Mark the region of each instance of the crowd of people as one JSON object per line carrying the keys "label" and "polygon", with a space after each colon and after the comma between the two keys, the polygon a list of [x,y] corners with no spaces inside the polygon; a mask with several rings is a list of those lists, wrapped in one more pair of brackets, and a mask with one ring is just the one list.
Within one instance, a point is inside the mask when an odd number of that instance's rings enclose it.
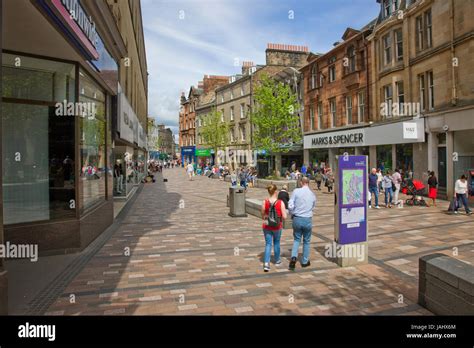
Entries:
{"label": "crowd of people", "polygon": [[192,180],[195,175],[205,176],[209,178],[216,178],[224,181],[227,176],[231,176],[231,185],[233,186],[240,185],[246,189],[250,186],[254,186],[257,176],[257,172],[256,168],[242,165],[234,169],[226,165],[222,164],[217,165],[217,164],[212,165],[211,163],[207,162],[206,163],[202,162],[198,165],[194,163],[190,162],[186,164],[186,170],[189,180]]}

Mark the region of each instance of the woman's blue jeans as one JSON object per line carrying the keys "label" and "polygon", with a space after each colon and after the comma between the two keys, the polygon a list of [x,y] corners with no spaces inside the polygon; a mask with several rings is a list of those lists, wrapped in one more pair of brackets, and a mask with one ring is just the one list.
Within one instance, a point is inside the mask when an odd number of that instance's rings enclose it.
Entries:
{"label": "woman's blue jeans", "polygon": [[280,259],[280,242],[282,231],[281,229],[276,231],[272,231],[263,229],[265,240],[265,244],[264,263],[270,263],[272,244],[273,242],[274,250],[274,259],[277,263]]}

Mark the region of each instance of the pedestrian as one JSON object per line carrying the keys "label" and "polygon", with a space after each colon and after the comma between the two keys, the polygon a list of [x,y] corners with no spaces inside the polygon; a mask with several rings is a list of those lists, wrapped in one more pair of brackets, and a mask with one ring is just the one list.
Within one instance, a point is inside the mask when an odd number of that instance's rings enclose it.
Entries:
{"label": "pedestrian", "polygon": [[288,204],[290,197],[288,191],[288,187],[286,184],[282,186],[282,190],[278,193],[278,199],[282,201],[284,204],[286,209],[288,209]]}
{"label": "pedestrian", "polygon": [[295,172],[296,170],[296,163],[294,160],[291,165],[291,172]]}
{"label": "pedestrian", "polygon": [[282,230],[282,221],[288,217],[282,201],[277,198],[277,189],[276,185],[272,184],[267,187],[269,198],[263,201],[261,209],[261,214],[263,222],[262,227],[264,235],[265,241],[264,264],[264,272],[268,272],[270,269],[270,264],[272,243],[273,243],[274,253],[274,262],[276,266],[281,265],[280,250],[280,242]]}
{"label": "pedestrian", "polygon": [[301,172],[302,176],[306,176],[307,172],[307,168],[304,163],[301,168]]}
{"label": "pedestrian", "polygon": [[303,187],[295,189],[292,193],[289,203],[289,210],[292,215],[293,223],[293,232],[294,240],[289,268],[290,270],[294,270],[295,268],[298,255],[298,250],[302,238],[303,240],[303,255],[301,263],[302,268],[310,266],[310,244],[312,232],[312,222],[313,210],[316,205],[316,197],[309,187],[309,180],[307,177],[303,177],[301,181]]}
{"label": "pedestrian", "polygon": [[190,181],[194,180],[193,179],[194,171],[194,167],[192,163],[190,161],[186,167],[187,174],[189,178]]}
{"label": "pedestrian", "polygon": [[317,188],[320,192],[321,190],[321,185],[323,178],[323,176],[321,172],[319,171],[321,170],[317,170],[315,176],[315,181],[317,185]]}
{"label": "pedestrian", "polygon": [[383,191],[383,188],[381,184],[382,183],[383,175],[381,169],[379,168],[376,173],[377,177],[377,186],[379,191]]}
{"label": "pedestrian", "polygon": [[392,175],[392,181],[395,188],[394,195],[394,203],[395,205],[399,205],[400,203],[399,199],[399,195],[402,179],[400,172],[401,171],[397,168],[393,174]]}
{"label": "pedestrian", "polygon": [[382,186],[384,190],[385,196],[385,207],[387,208],[391,208],[392,206],[393,195],[392,184],[392,180],[391,171],[387,170],[382,180]]}
{"label": "pedestrian", "polygon": [[332,173],[332,171],[331,171],[329,172],[328,172],[325,184],[328,189],[328,193],[331,193],[333,188],[334,182],[334,177]]}
{"label": "pedestrian", "polygon": [[372,168],[371,170],[371,174],[369,174],[369,189],[370,195],[374,194],[375,198],[375,207],[376,209],[380,209],[378,202],[378,193],[379,195],[378,186],[378,177],[376,168]]}
{"label": "pedestrian", "polygon": [[432,202],[432,206],[433,204],[436,208],[437,189],[438,182],[435,174],[432,170],[429,174],[428,183],[429,188],[428,197],[431,198]]}
{"label": "pedestrian", "polygon": [[455,214],[458,214],[458,210],[461,205],[461,201],[464,206],[467,215],[471,215],[472,213],[468,206],[467,194],[468,190],[466,176],[463,174],[455,183],[455,197],[458,203],[455,207],[455,211],[454,209]]}

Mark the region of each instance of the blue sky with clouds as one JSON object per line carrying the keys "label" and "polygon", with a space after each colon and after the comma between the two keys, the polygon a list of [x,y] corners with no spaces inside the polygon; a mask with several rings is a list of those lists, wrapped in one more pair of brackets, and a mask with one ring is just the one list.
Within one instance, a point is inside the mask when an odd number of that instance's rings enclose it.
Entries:
{"label": "blue sky with clouds", "polygon": [[379,6],[376,0],[141,0],[142,7],[149,75],[149,115],[172,128],[173,132],[177,134],[179,103],[179,98],[182,91],[188,92],[190,86],[196,84],[205,74],[216,75],[229,75],[240,73],[240,66],[235,66],[235,62],[252,61],[258,64],[264,64],[267,43],[275,43],[299,45],[307,45],[312,52],[327,52],[336,41],[340,40],[347,27],[360,28],[378,15]]}

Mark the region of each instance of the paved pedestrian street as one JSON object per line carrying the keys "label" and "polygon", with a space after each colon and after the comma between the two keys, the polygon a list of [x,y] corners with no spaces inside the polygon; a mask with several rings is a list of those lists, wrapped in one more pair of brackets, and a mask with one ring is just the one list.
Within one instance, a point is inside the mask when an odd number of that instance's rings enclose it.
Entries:
{"label": "paved pedestrian street", "polygon": [[[331,243],[334,235],[333,218],[334,195],[316,191],[318,201],[314,221],[310,267],[302,269],[298,262],[295,273],[287,270],[293,238],[291,229],[283,230],[282,243],[283,264],[278,267],[272,263],[270,272],[264,274],[262,266],[264,243],[260,219],[250,215],[245,218],[233,218],[229,216],[226,201],[229,183],[199,176],[190,181],[186,178],[184,168],[164,169],[165,183],[160,177],[155,184],[145,184],[134,202],[122,212],[123,218],[112,236],[88,262],[49,309],[46,314],[59,315],[324,315],[344,314],[411,315],[431,315],[417,304],[418,278],[418,260],[422,255],[438,252],[448,254],[470,264],[474,263],[474,218],[463,214],[455,215],[444,214],[448,202],[440,201],[438,207],[415,207],[369,210],[369,264],[342,269],[325,257],[325,247]],[[267,194],[265,189],[250,188],[246,197],[263,199]]]}

